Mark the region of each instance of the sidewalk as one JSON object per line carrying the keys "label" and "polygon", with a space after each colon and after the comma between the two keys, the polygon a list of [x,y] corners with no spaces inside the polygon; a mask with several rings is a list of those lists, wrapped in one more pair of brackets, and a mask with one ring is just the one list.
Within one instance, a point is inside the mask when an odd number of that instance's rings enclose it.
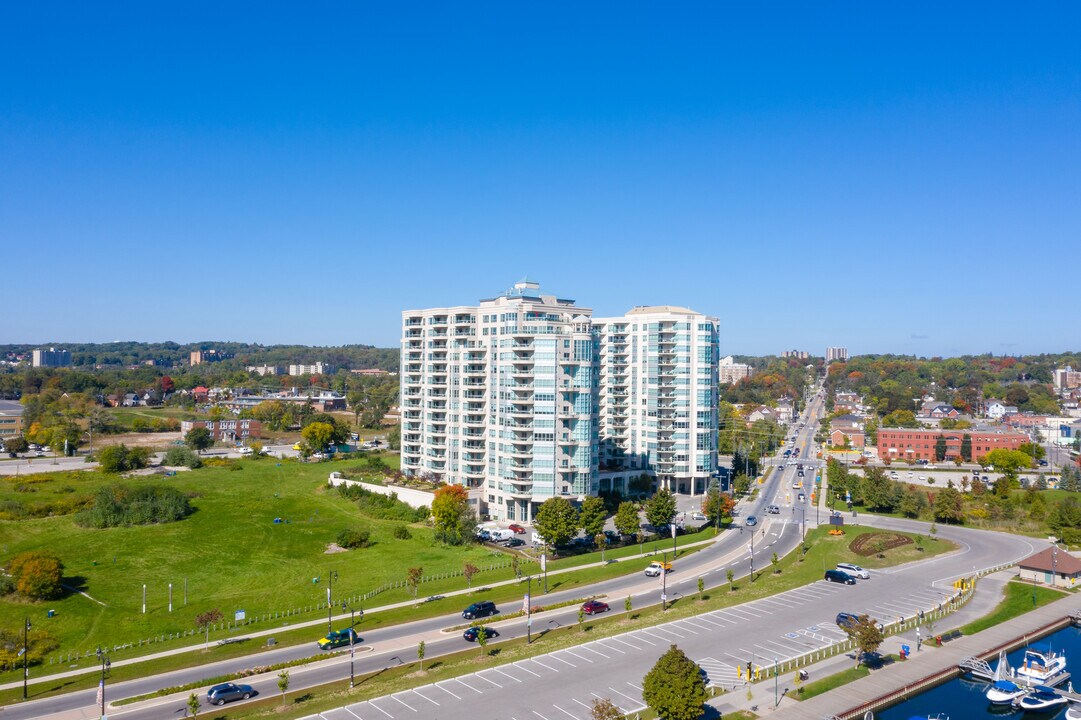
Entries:
{"label": "sidewalk", "polygon": [[[752,700],[746,698],[747,684],[742,685],[727,693],[707,701],[723,715],[741,710],[781,720],[817,720],[854,708],[944,669],[955,667],[962,657],[979,655],[1001,644],[1022,636],[1081,609],[1081,598],[1069,596],[972,636],[964,636],[937,647],[928,641],[930,633],[924,633],[922,648],[917,651],[916,632],[912,630],[887,637],[880,649],[883,655],[899,653],[903,643],[912,651],[907,661],[894,663],[853,682],[804,701],[788,696],[796,692],[793,671],[780,675],[779,689],[784,695],[775,708],[772,676],[751,686]],[[934,635],[941,635],[986,615],[1000,602],[1005,584],[1017,574],[1011,570],[1002,570],[980,579],[972,599],[956,612],[935,622]],[[804,667],[812,682],[854,667],[855,658],[851,651]]]}

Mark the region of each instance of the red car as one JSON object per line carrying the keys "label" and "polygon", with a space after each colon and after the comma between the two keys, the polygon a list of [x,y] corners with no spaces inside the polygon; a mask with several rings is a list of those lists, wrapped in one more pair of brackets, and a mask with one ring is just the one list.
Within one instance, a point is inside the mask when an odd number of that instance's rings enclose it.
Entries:
{"label": "red car", "polygon": [[608,604],[597,600],[591,600],[584,603],[581,609],[586,615],[593,615],[597,613],[608,611],[610,609]]}
{"label": "red car", "polygon": [[519,525],[515,524],[511,524],[508,529],[517,534],[525,534],[526,532],[525,528]]}

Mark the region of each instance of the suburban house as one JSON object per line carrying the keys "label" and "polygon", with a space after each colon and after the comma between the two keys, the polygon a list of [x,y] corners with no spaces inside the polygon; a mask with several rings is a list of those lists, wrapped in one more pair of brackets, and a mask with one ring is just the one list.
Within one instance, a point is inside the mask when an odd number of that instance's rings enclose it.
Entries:
{"label": "suburban house", "polygon": [[790,424],[795,414],[794,408],[791,399],[787,397],[783,397],[779,400],[775,410],[778,417],[778,422],[784,425]]}
{"label": "suburban house", "polygon": [[764,405],[760,405],[752,411],[747,417],[748,421],[752,423],[761,420],[770,420],[775,422],[779,422],[779,414],[773,409]]}
{"label": "suburban house", "polygon": [[253,419],[226,419],[217,421],[209,420],[181,421],[181,432],[185,434],[194,428],[203,427],[210,431],[213,438],[217,441],[234,442],[251,438],[261,438],[261,422]]}
{"label": "suburban house", "polygon": [[1067,552],[1054,548],[1048,548],[1018,562],[1020,579],[1038,583],[1066,587],[1074,587],[1081,576],[1081,561]]}
{"label": "suburban house", "polygon": [[209,395],[209,389],[203,386],[197,386],[191,391],[195,401],[198,402],[207,402]]}
{"label": "suburban house", "polygon": [[1018,414],[1018,407],[1006,405],[1003,401],[992,399],[985,402],[985,415],[995,420],[1000,420],[1005,416]]}
{"label": "suburban house", "polygon": [[834,418],[830,424],[830,445],[836,447],[850,447],[860,449],[864,448],[866,443],[864,431],[864,419],[854,414],[846,414]]}
{"label": "suburban house", "polygon": [[835,394],[834,403],[834,411],[855,412],[859,410],[861,399],[855,392],[842,391]]}

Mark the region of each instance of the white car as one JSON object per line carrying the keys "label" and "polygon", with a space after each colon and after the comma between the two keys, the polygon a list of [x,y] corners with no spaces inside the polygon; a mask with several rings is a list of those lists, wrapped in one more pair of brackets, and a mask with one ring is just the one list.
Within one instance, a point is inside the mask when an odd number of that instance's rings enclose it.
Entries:
{"label": "white car", "polygon": [[850,563],[837,563],[836,568],[860,579],[869,579],[870,575],[869,571],[857,565]]}
{"label": "white car", "polygon": [[248,456],[253,454],[253,449],[250,447],[243,447],[238,449],[238,453],[242,456]]}
{"label": "white car", "polygon": [[705,514],[695,512],[697,513],[692,513],[691,518],[694,521],[705,521],[707,518]]}

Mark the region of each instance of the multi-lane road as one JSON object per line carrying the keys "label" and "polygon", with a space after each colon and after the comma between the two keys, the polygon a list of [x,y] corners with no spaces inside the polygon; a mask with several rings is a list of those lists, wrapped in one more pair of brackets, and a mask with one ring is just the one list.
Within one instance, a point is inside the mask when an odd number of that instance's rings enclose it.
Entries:
{"label": "multi-lane road", "polygon": [[[1024,538],[945,527],[938,533],[961,544],[961,552],[878,574],[853,588],[819,583],[756,602],[586,644],[533,659],[323,714],[325,718],[471,717],[586,718],[589,701],[600,694],[626,710],[641,706],[640,679],[672,641],[678,644],[709,673],[711,681],[724,685],[733,680],[737,663],[788,658],[844,638],[831,621],[840,610],[890,617],[932,607],[947,593],[952,578],[1030,554],[1035,545]],[[666,581],[669,601],[696,592],[699,576],[709,588],[724,584],[728,568],[739,577],[768,566],[773,552],[784,555],[799,545],[804,515],[809,527],[828,516],[798,501],[792,485],[797,469],[786,464],[776,468],[755,499],[740,505],[740,518],[756,515],[761,524],[723,532],[718,541],[704,550],[680,559]],[[446,616],[361,633],[364,641],[355,656],[354,671],[358,675],[415,660],[417,644],[424,639],[428,658],[468,647],[459,632],[443,631],[462,622],[459,616]],[[270,664],[311,655],[311,646],[272,649],[249,658],[235,659],[108,686],[107,698],[131,697],[258,665]],[[4,708],[6,718],[29,718],[50,715],[75,718],[96,717],[96,691],[88,690]],[[589,591],[606,596],[616,613],[627,596],[636,608],[660,602],[661,580],[634,574],[596,584]],[[348,653],[291,670],[291,689],[301,689],[349,677]],[[137,720],[180,712],[185,700],[178,696],[113,708],[109,716]],[[814,454],[811,439],[821,405],[820,398],[812,403],[794,445],[800,461]],[[577,623],[576,606],[534,617],[532,633]],[[526,635],[525,619],[491,622],[500,634],[499,641]],[[251,683],[263,697],[278,692],[273,674]],[[583,588],[545,595],[544,605],[583,596]],[[904,521],[864,518],[882,526],[921,530],[920,524]],[[766,505],[781,505],[780,515],[764,515]],[[814,479],[808,471],[805,489]]]}

